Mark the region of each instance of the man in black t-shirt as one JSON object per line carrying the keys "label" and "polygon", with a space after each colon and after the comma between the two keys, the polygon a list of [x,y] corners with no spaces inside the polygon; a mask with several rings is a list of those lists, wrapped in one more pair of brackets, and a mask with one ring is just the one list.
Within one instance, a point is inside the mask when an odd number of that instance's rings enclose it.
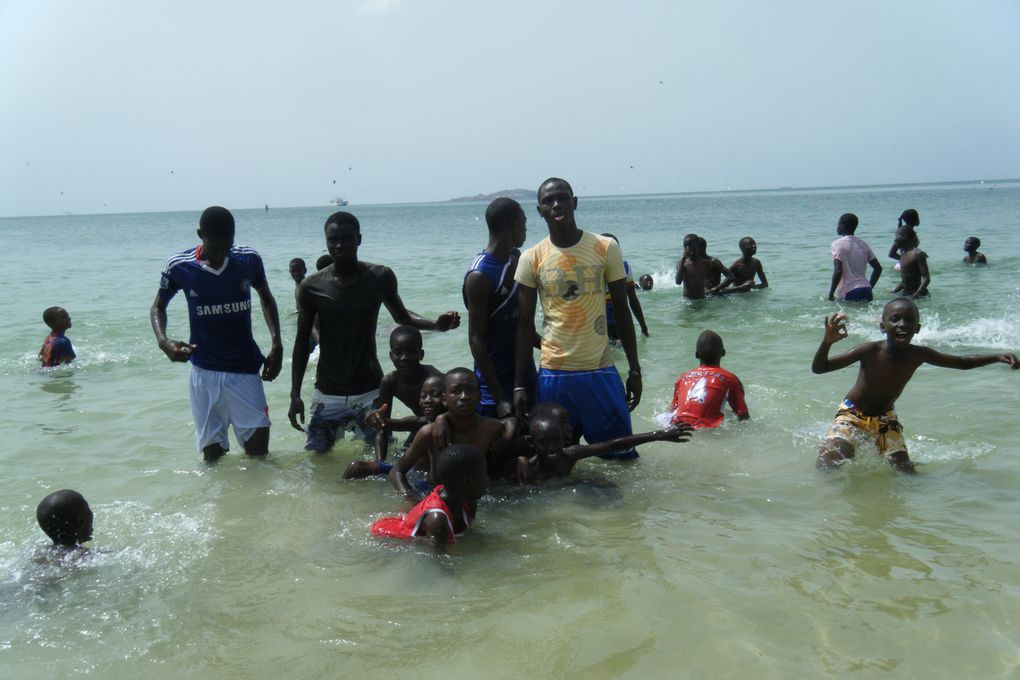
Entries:
{"label": "man in black t-shirt", "polygon": [[358,261],[357,253],[361,241],[360,224],[354,215],[341,211],[329,216],[324,227],[326,244],[334,263],[303,281],[298,292],[297,338],[307,338],[318,319],[320,351],[310,418],[305,429],[305,407],[301,397],[301,387],[310,352],[308,342],[296,342],[293,350],[291,401],[288,416],[293,427],[306,432],[306,449],[321,452],[329,451],[344,429],[354,429],[356,437],[364,439],[375,432],[363,422],[365,414],[378,406],[378,392],[382,372],[377,356],[375,339],[379,308],[384,304],[396,322],[424,330],[446,331],[459,326],[459,314],[454,311],[446,312],[433,321],[424,318],[406,308],[398,293],[397,280],[392,270],[385,266]]}

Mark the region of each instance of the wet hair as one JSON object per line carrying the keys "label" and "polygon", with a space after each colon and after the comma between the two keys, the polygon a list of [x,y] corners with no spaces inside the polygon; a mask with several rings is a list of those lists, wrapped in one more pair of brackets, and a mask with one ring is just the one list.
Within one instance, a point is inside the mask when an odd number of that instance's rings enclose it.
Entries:
{"label": "wet hair", "polygon": [[898,305],[907,305],[913,309],[918,321],[920,320],[920,314],[917,305],[910,299],[906,297],[899,297],[890,301],[883,307],[882,318],[884,319],[891,306]]}
{"label": "wet hair", "polygon": [[52,328],[57,316],[64,308],[57,306],[52,306],[43,311],[42,317],[44,322],[47,326]]}
{"label": "wet hair", "polygon": [[707,358],[720,358],[724,350],[723,342],[720,336],[712,330],[704,330],[698,337],[696,344],[696,351],[699,357],[703,360]]}
{"label": "wet hair", "polygon": [[199,224],[200,229],[205,236],[216,237],[232,237],[235,232],[235,222],[232,214],[225,208],[218,206],[212,206],[205,209],[200,217]]}
{"label": "wet hair", "polygon": [[356,233],[360,235],[360,223],[354,215],[345,211],[338,211],[329,216],[326,220],[324,226],[324,232],[331,225],[341,226],[346,225],[352,225],[354,228]]}
{"label": "wet hair", "polygon": [[751,242],[755,242],[753,238],[749,236],[748,236],[741,238],[739,242],[738,243],[738,247],[742,249],[743,248],[745,243]]}
{"label": "wet hair", "polygon": [[465,367],[456,367],[446,372],[445,377],[450,378],[456,375],[461,374],[468,375],[475,379],[477,383],[477,377],[473,370]]}
{"label": "wet hair", "polygon": [[554,428],[559,429],[562,423],[560,419],[553,410],[548,409],[536,415],[533,408],[528,425],[528,430],[529,434],[533,429],[543,429]]}
{"label": "wet hair", "polygon": [[333,264],[333,260],[331,256],[327,253],[320,256],[316,261],[316,270],[321,271],[332,264]]}
{"label": "wet hair", "polygon": [[839,226],[840,226],[850,234],[854,234],[858,226],[859,222],[858,217],[852,213],[846,213],[841,215],[838,221]]}
{"label": "wet hair", "polygon": [[564,185],[572,197],[574,194],[573,190],[569,182],[561,178],[555,177],[550,177],[544,181],[540,184],[539,191],[541,191],[541,188],[546,185],[552,183],[559,183]]}
{"label": "wet hair", "polygon": [[302,259],[304,258],[297,257],[290,259],[289,266],[292,266],[299,263],[302,267],[306,267],[306,262]]}
{"label": "wet hair", "polygon": [[559,417],[558,412],[562,411],[565,415],[569,416],[567,409],[558,402],[550,401],[544,401],[536,404],[530,409],[530,415],[529,420],[541,419],[547,416],[552,417]]}
{"label": "wet hair", "polygon": [[980,238],[974,236],[970,236],[965,240],[972,241],[973,241],[975,250],[981,247],[981,242]]}
{"label": "wet hair", "polygon": [[79,544],[79,529],[85,514],[91,512],[87,502],[81,494],[73,490],[64,489],[52,493],[45,497],[37,506],[37,520],[40,527],[53,542],[70,548]]}
{"label": "wet hair", "polygon": [[898,224],[901,225],[905,224],[914,227],[918,226],[920,224],[919,213],[914,209],[906,209],[901,215],[898,220]]}
{"label": "wet hair", "polygon": [[396,344],[406,339],[412,341],[420,350],[423,346],[423,340],[420,331],[415,327],[407,325],[399,325],[391,332],[389,340],[391,348]]}
{"label": "wet hair", "polygon": [[483,476],[487,475],[487,469],[485,456],[478,448],[463,444],[456,444],[448,447],[439,454],[436,465],[437,482],[446,486],[459,483],[460,479],[471,474],[477,474]]}
{"label": "wet hair", "polygon": [[500,197],[493,200],[486,209],[485,216],[486,222],[490,233],[500,233],[510,228],[513,223],[524,216],[524,211],[520,204],[515,200],[505,197]]}

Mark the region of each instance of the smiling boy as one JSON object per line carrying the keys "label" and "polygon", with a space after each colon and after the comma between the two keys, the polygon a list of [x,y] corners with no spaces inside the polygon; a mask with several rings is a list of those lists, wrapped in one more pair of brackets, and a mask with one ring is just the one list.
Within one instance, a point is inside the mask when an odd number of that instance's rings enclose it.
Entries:
{"label": "smiling boy", "polygon": [[885,304],[880,325],[886,339],[858,345],[842,355],[828,358],[830,346],[847,336],[845,313],[835,313],[825,319],[825,334],[812,362],[812,371],[817,374],[838,370],[857,362],[861,364],[857,379],[841,404],[824,442],[819,447],[818,468],[835,467],[855,456],[855,439],[872,438],[879,453],[900,471],[911,473],[915,471],[902,437],[902,429],[894,409],[894,404],[917,368],[925,363],[941,367],[966,370],[995,363],[1005,363],[1015,370],[1020,367],[1020,362],[1014,353],[960,356],[944,354],[927,347],[911,344],[912,338],[920,329],[918,308],[910,299],[900,298]]}

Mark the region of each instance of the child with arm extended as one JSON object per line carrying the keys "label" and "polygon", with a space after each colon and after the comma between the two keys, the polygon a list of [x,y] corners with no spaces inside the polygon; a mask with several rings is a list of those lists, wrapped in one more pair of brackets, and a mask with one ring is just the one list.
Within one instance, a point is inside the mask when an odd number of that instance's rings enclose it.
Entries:
{"label": "child with arm extended", "polygon": [[466,445],[454,445],[442,450],[437,459],[437,477],[439,484],[420,502],[405,515],[397,517],[383,517],[372,524],[371,531],[376,536],[402,539],[407,540],[420,537],[430,540],[437,550],[456,542],[456,537],[462,534],[475,516],[478,501],[485,492],[487,479],[486,457],[477,448]]}
{"label": "child with arm extended", "polygon": [[1020,362],[1014,353],[960,356],[944,354],[930,348],[910,343],[920,328],[919,312],[915,304],[907,298],[897,298],[884,306],[880,327],[886,339],[859,345],[843,354],[829,358],[829,347],[847,336],[845,324],[846,315],[840,312],[826,318],[824,336],[812,362],[812,371],[817,374],[830,372],[860,362],[860,367],[856,381],[841,404],[823,443],[819,447],[818,468],[831,468],[853,458],[855,454],[854,440],[865,437],[873,440],[879,453],[900,471],[911,473],[915,472],[902,437],[902,428],[894,410],[894,404],[918,367],[925,363],[940,367],[966,370],[995,363],[1005,363],[1015,370],[1020,367]]}
{"label": "child with arm extended", "polygon": [[[422,384],[419,395],[418,408],[426,424],[433,423],[439,415],[445,412],[442,400],[444,388],[445,376],[441,375],[429,376]],[[343,475],[343,479],[359,479],[374,475],[388,474],[394,465],[381,459],[371,461],[357,460],[351,462]],[[386,411],[384,407],[368,415],[375,416],[370,424],[381,431],[398,431],[405,426],[401,423],[411,419],[404,419],[392,420],[386,417]],[[414,435],[419,427],[410,436],[409,441],[413,441]]]}
{"label": "child with arm extended", "polygon": [[668,441],[682,443],[688,440],[693,428],[685,423],[676,423],[663,430],[626,436],[590,445],[570,444],[570,434],[561,417],[549,410],[531,418],[527,440],[533,452],[532,456],[517,456],[516,474],[518,482],[523,485],[554,477],[563,477],[569,475],[577,462],[585,458],[603,455],[614,451],[625,450],[654,441]]}

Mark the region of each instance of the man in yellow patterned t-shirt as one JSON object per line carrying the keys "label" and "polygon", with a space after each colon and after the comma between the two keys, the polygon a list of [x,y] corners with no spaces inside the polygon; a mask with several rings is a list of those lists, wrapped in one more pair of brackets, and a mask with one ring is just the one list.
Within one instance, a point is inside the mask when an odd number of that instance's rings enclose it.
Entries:
{"label": "man in yellow patterned t-shirt", "polygon": [[[574,219],[577,199],[565,179],[551,178],[542,183],[538,192],[538,211],[548,226],[549,236],[522,254],[514,279],[519,282],[518,367],[526,366],[535,330],[536,299],[540,299],[544,316],[536,402],[553,401],[562,404],[569,411],[577,440],[583,435],[590,444],[632,434],[629,411],[639,404],[642,386],[633,322],[627,305],[624,264],[617,242],[579,229]],[[615,307],[617,331],[626,354],[629,366],[626,390],[614,365],[606,328],[605,293],[607,286]],[[518,415],[523,417],[527,402],[528,376],[518,370],[513,402]],[[636,458],[635,449],[605,456],[615,458]]]}

